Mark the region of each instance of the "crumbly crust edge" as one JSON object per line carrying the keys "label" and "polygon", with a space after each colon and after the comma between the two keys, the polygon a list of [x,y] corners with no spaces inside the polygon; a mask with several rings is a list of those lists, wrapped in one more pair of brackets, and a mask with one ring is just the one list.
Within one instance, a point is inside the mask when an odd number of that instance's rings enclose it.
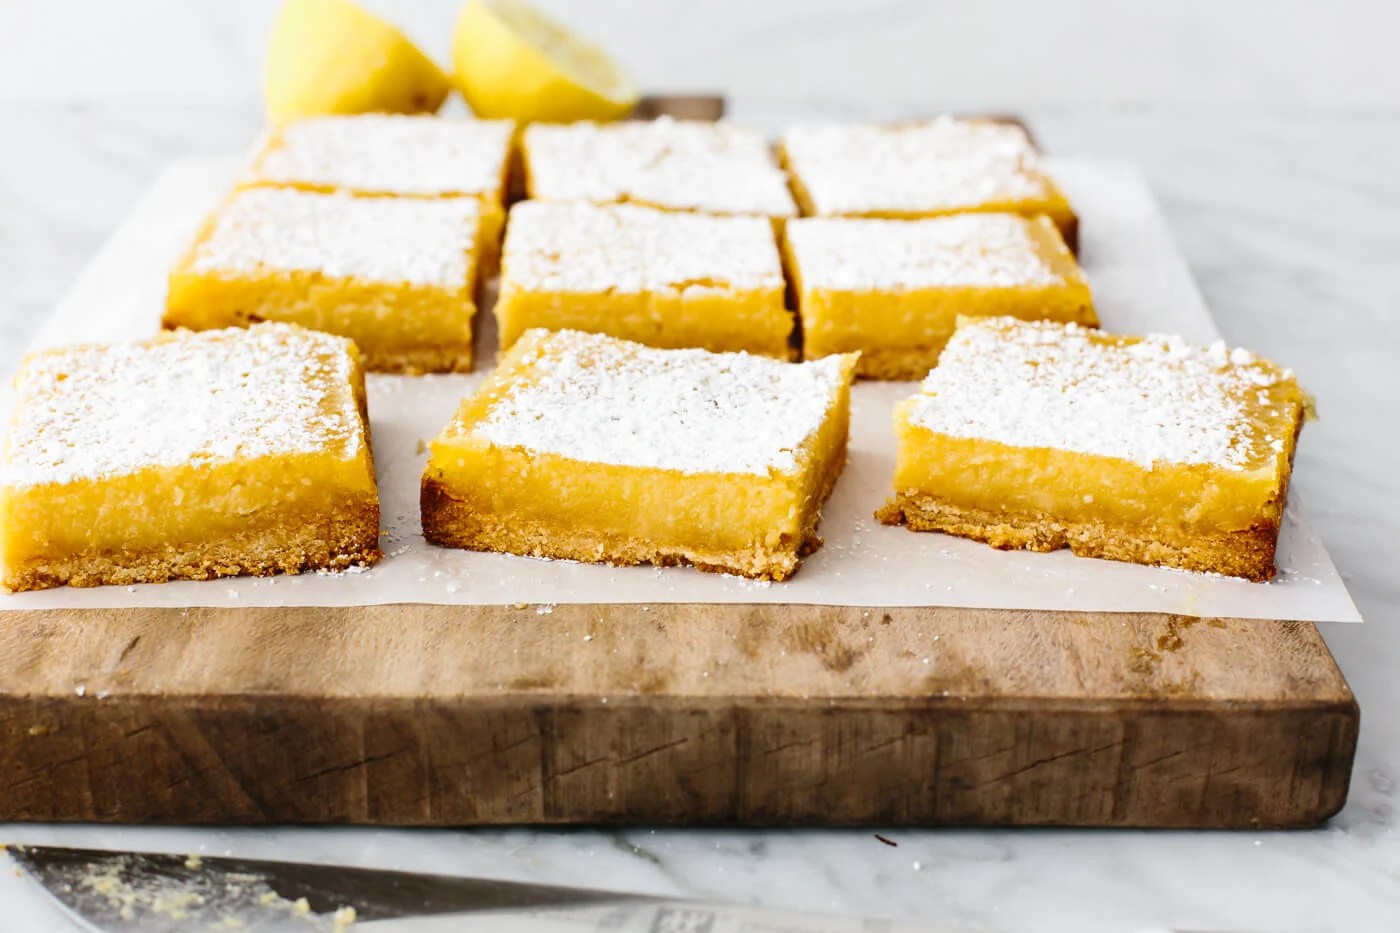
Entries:
{"label": "crumbly crust edge", "polygon": [[282,573],[292,574],[318,570],[337,570],[375,563],[383,557],[378,542],[380,508],[376,500],[347,502],[328,523],[308,523],[303,510],[291,509],[258,528],[201,542],[108,552],[71,554],[56,558],[36,557],[5,568],[4,587],[14,592],[49,588],[66,585],[78,587],[168,582],[174,580],[203,580],[244,575],[264,576]]}
{"label": "crumbly crust edge", "polygon": [[453,345],[444,344],[406,350],[388,350],[359,346],[366,371],[406,375],[419,375],[433,373],[469,373],[473,371],[474,361],[473,346],[469,343]]}
{"label": "crumbly crust edge", "polygon": [[938,497],[914,491],[897,492],[893,500],[874,513],[876,518],[886,525],[905,524],[911,531],[937,531],[981,541],[1000,549],[1020,549],[1045,552],[1067,547],[1076,555],[1220,574],[1265,583],[1277,573],[1274,563],[1279,527],[1278,520],[1262,516],[1251,528],[1235,531],[1200,531],[1173,538],[1103,522],[1064,522],[1049,514],[1031,515],[997,512],[960,506]]}

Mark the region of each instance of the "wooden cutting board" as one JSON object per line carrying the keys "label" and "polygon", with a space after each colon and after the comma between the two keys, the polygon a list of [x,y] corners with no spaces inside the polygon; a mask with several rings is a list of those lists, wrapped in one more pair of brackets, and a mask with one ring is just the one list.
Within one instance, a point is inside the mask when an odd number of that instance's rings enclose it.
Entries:
{"label": "wooden cutting board", "polygon": [[[1357,736],[1359,708],[1314,624],[1161,615],[774,605],[639,605],[503,607],[391,606],[339,608],[11,611],[0,615],[0,820],[196,823],[341,822],[406,825],[561,823],[1051,825],[1239,828],[1312,826],[1345,803]],[[647,110],[714,118],[723,102],[671,99]]]}
{"label": "wooden cutting board", "polygon": [[1358,707],[1313,624],[1169,616],[750,605],[398,607],[9,612],[0,629],[0,820],[192,823],[338,822],[433,825],[512,823],[934,824],[1201,827],[1314,826],[1345,801],[1358,727]]}

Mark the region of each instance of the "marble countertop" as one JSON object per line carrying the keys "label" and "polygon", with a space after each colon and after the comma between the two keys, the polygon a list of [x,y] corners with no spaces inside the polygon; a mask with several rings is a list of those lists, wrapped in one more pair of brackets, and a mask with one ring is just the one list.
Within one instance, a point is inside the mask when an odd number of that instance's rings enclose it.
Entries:
{"label": "marble countertop", "polygon": [[[1143,164],[1226,337],[1293,367],[1317,398],[1321,418],[1304,432],[1294,482],[1368,623],[1323,629],[1363,708],[1360,746],[1348,806],[1323,829],[1282,833],[929,830],[575,830],[414,831],[340,828],[194,829],[3,825],[0,840],[317,860],[624,889],[927,921],[934,930],[1118,932],[1163,927],[1218,930],[1357,931],[1400,929],[1400,623],[1400,578],[1393,569],[1400,532],[1400,444],[1393,407],[1400,394],[1400,183],[1400,92],[1349,53],[1383,55],[1372,33],[1385,25],[1353,22],[1276,53],[1239,48],[1239,74],[1219,62],[1221,40],[1173,43],[1212,35],[1208,3],[1185,3],[1147,25],[1170,35],[1143,43],[1141,68],[1119,56],[1123,85],[1044,81],[1031,60],[1013,81],[1002,71],[987,95],[910,92],[911,78],[877,62],[879,42],[852,40],[851,55],[865,55],[860,86],[814,70],[811,82],[765,81],[762,69],[702,61],[709,30],[677,54],[689,86],[731,88],[733,118],[771,130],[796,119],[887,117],[945,108],[1021,110],[1050,150],[1127,157]],[[242,150],[260,125],[260,109],[244,78],[219,85],[209,74],[243,73],[268,4],[251,4],[247,22],[227,11],[197,15],[176,3],[153,2],[201,22],[189,29],[209,42],[208,55],[179,51],[195,77],[176,86],[106,87],[96,65],[81,76],[46,74],[35,55],[15,64],[24,47],[57,41],[66,3],[0,12],[0,368],[12,371],[23,343],[142,190],[171,158]],[[27,882],[0,872],[0,902],[6,931],[65,928]],[[779,3],[763,17],[770,35],[807,47],[851,24],[794,16],[792,3]],[[647,49],[646,30],[673,35],[653,12],[636,25],[612,24],[652,81],[665,62]],[[882,30],[946,28],[946,14],[923,14],[904,3],[879,4]],[[730,56],[753,55],[757,28],[724,48]],[[136,50],[131,67],[139,76],[152,72],[146,50]],[[1354,15],[1391,9],[1359,2],[1342,4]],[[1263,16],[1264,3],[1229,4],[1232,23],[1244,6]],[[101,57],[94,26],[79,35]],[[1192,83],[1185,90],[1158,78],[1173,73]],[[882,95],[879,88],[898,77],[903,93]],[[414,17],[433,7],[412,2]]]}

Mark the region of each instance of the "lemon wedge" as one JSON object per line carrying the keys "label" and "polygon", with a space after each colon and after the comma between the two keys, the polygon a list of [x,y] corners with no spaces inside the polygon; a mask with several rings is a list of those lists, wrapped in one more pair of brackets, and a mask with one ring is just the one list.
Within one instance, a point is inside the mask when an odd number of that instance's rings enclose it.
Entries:
{"label": "lemon wedge", "polygon": [[468,0],[459,18],[453,40],[454,73],[459,88],[478,117],[538,121],[613,120],[627,115],[640,95],[603,50],[584,40],[522,0]]}
{"label": "lemon wedge", "polygon": [[348,0],[286,0],[275,21],[267,50],[264,89],[269,118],[275,123],[306,116],[371,112],[436,112],[450,89],[450,79],[398,29]]}

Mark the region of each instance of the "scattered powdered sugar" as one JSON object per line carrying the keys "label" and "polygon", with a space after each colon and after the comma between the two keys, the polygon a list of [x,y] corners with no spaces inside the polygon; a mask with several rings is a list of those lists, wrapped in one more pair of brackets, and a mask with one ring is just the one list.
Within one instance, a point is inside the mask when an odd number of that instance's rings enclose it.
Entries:
{"label": "scattered powdered sugar", "polygon": [[1038,168],[1038,156],[1023,130],[1012,125],[943,117],[911,124],[816,124],[791,127],[781,138],[789,168],[806,189],[818,214],[833,215],[896,211],[912,212],[975,206],[990,201],[1045,198],[1050,188]]}
{"label": "scattered powdered sugar", "polygon": [[1028,227],[1033,221],[1015,214],[961,214],[913,221],[839,218],[803,218],[788,223],[786,234],[801,274],[803,287],[842,290],[896,289],[930,287],[1004,287],[1051,285],[1065,281],[1041,258]]}
{"label": "scattered powdered sugar", "polygon": [[347,459],[358,454],[362,440],[359,410],[351,386],[350,340],[279,324],[263,324],[247,329],[171,333],[145,343],[78,346],[35,354],[26,360],[15,380],[16,400],[0,483],[14,487],[114,477],[153,467],[227,461],[293,453],[328,451]]}
{"label": "scattered powdered sugar", "polygon": [[1247,405],[1258,390],[1292,377],[1241,349],[1230,350],[1220,341],[1205,347],[1188,344],[1179,337],[1154,335],[1138,339],[1112,337],[1076,325],[994,318],[965,322],[958,328],[924,383],[911,414],[912,423],[945,435],[992,440],[1020,447],[1042,447],[1115,457],[1150,468],[1155,464],[1209,464],[1233,470],[1243,469],[1259,456],[1250,437]]}
{"label": "scattered powdered sugar", "polygon": [[313,193],[293,189],[252,188],[241,190],[218,210],[208,236],[196,244],[192,269],[199,273],[251,275],[272,271],[311,271],[335,278],[355,278],[373,282],[465,288],[480,212],[476,198],[409,199]]}
{"label": "scattered powdered sugar", "polygon": [[605,202],[633,201],[665,208],[735,214],[794,216],[797,212],[785,179],[761,134],[723,122],[711,123],[662,118],[651,121],[627,121],[609,124],[579,123],[564,125],[532,124],[522,135],[532,198]]}
{"label": "scattered powdered sugar", "polygon": [[741,289],[783,288],[784,280],[772,226],[766,218],[746,216],[718,216],[664,211],[630,205],[597,205],[579,202],[524,201],[512,207],[502,262],[503,287],[533,291],[616,292],[631,293],[698,286]]}
{"label": "scattered powdered sugar", "polygon": [[741,353],[713,353],[698,349],[662,350],[578,331],[528,332],[518,345],[528,351],[531,362],[472,432],[493,444],[561,455],[577,460],[696,473],[791,473],[799,467],[798,449],[823,423],[846,374],[841,356],[803,363],[788,363]]}
{"label": "scattered powdered sugar", "polygon": [[366,575],[372,573],[374,569],[372,565],[364,563],[358,563],[338,568],[320,568],[316,570],[317,574],[323,576],[353,576]]}
{"label": "scattered powdered sugar", "polygon": [[361,193],[429,196],[442,195],[473,195],[499,198],[515,125],[510,121],[445,119],[433,117],[377,114],[326,116],[299,120],[267,133],[243,179],[246,184],[292,184],[332,188]]}

